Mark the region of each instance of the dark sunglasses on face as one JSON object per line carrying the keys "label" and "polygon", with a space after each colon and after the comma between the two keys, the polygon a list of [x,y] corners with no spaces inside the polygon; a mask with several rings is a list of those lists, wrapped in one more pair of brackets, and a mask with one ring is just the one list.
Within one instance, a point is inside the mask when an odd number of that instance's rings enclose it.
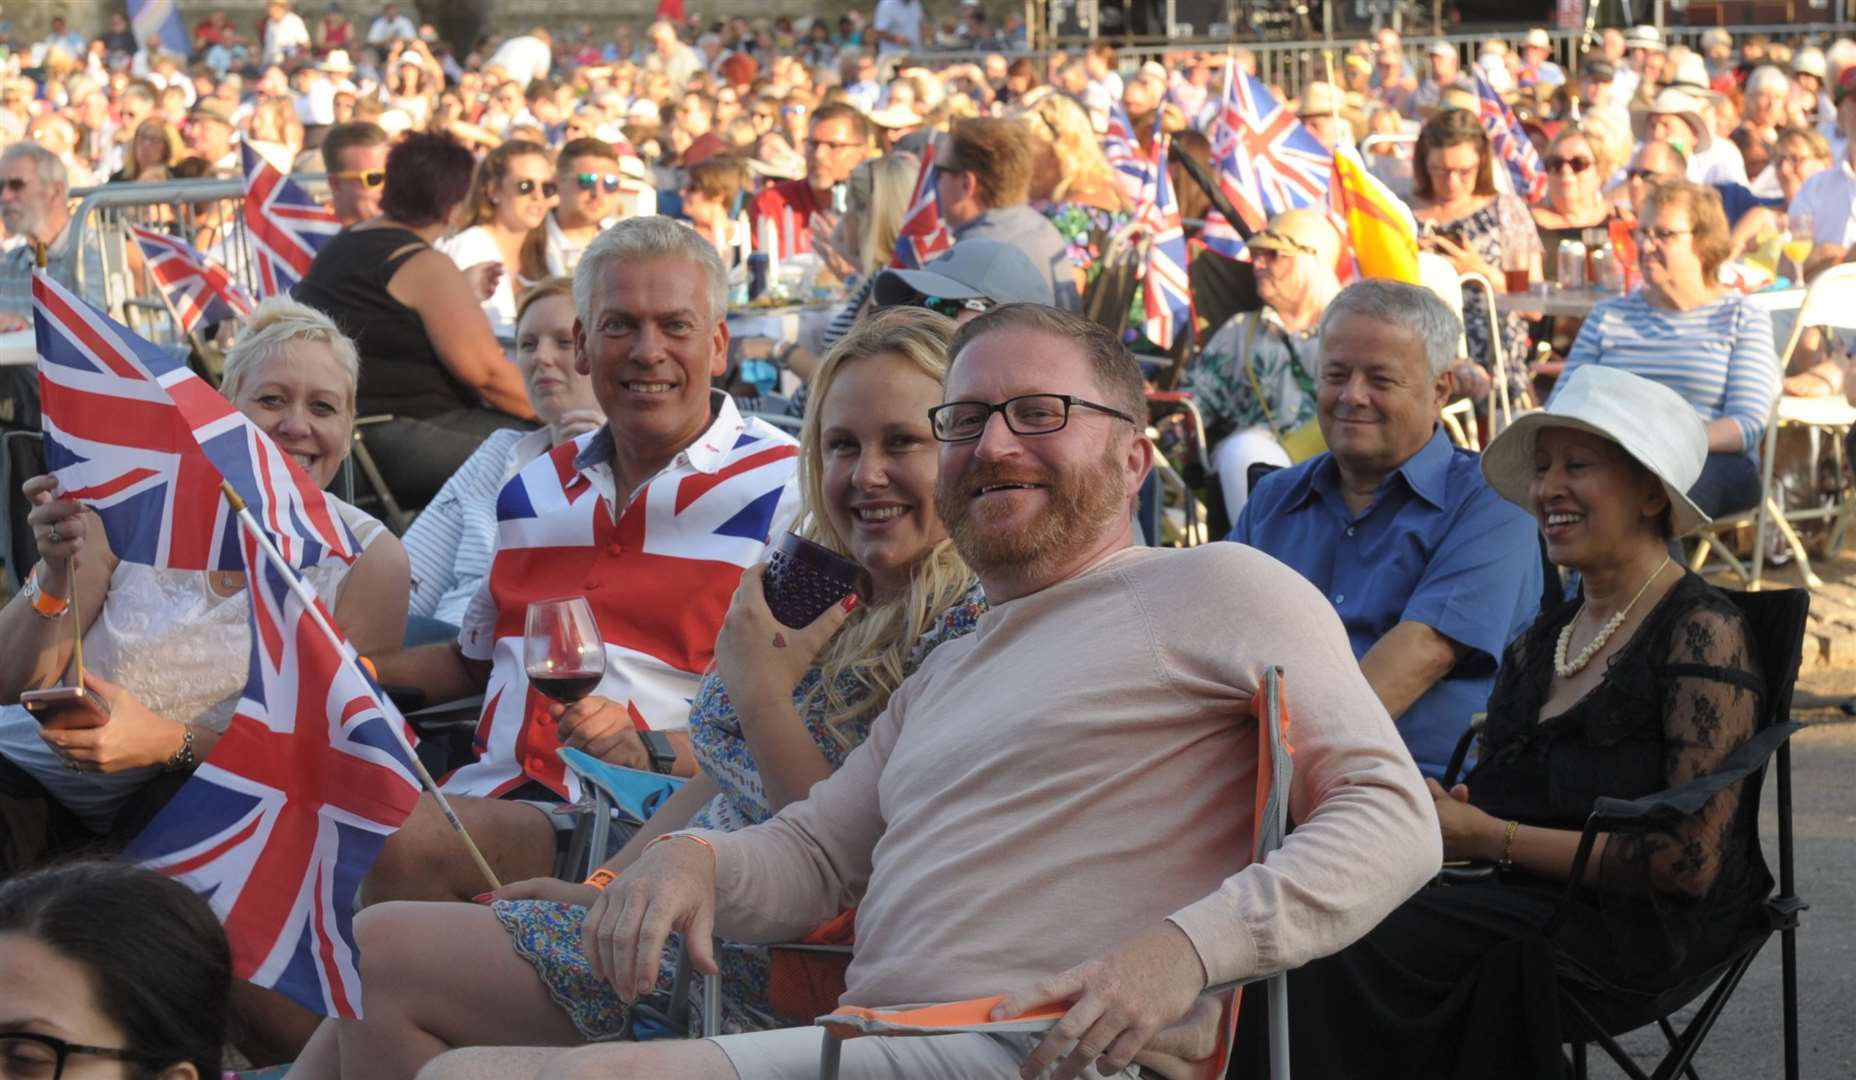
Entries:
{"label": "dark sunglasses on face", "polygon": [[1575,174],[1580,174],[1591,168],[1594,163],[1591,158],[1548,156],[1544,163],[1548,173],[1556,172],[1562,169],[1568,169]]}
{"label": "dark sunglasses on face", "polygon": [[28,185],[28,180],[21,178],[8,178],[0,181],[0,189],[11,192],[16,193],[23,191]]}
{"label": "dark sunglasses on face", "polygon": [[384,184],[385,175],[384,171],[342,171],[330,173],[329,178],[333,180],[354,180],[358,181],[367,188],[377,188]]}
{"label": "dark sunglasses on face", "polygon": [[624,177],[614,174],[577,173],[575,178],[578,188],[583,191],[591,191],[603,181],[604,191],[609,194],[618,192],[621,188]]}
{"label": "dark sunglasses on face", "polygon": [[[518,195],[525,196],[533,194],[538,186],[536,181],[529,179],[520,179],[515,184],[515,189]],[[558,192],[558,185],[552,181],[544,181],[539,184],[540,191],[544,197],[555,197]]]}

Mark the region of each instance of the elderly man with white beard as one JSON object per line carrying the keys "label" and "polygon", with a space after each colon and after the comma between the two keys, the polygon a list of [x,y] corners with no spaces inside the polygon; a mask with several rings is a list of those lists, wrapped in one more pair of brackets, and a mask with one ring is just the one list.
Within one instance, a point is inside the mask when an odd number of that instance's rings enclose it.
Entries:
{"label": "elderly man with white beard", "polygon": [[[1004,305],[965,325],[953,340],[944,403],[929,413],[941,450],[936,506],[994,605],[970,637],[942,646],[905,682],[845,766],[768,823],[728,835],[700,830],[665,834],[593,904],[582,939],[594,972],[632,1001],[652,983],[667,934],[686,933],[698,971],[715,971],[711,934],[749,943],[795,940],[857,898],[857,946],[843,1003],[877,1008],[1005,995],[996,1016],[1067,1001],[1067,1012],[1047,1034],[854,1039],[843,1046],[844,1077],[972,1078],[1182,1075],[1212,1050],[1201,997],[1208,987],[1295,967],[1354,941],[1435,873],[1441,853],[1432,803],[1386,712],[1362,677],[1334,611],[1293,570],[1238,544],[1170,551],[1132,546],[1131,499],[1151,466],[1140,371],[1117,339],[1098,325],[1047,307]],[[594,1045],[573,1050],[462,1050],[428,1066],[427,1078],[653,1076],[754,1080],[817,1075],[820,1032],[801,1028],[692,1041]],[[1248,862],[1256,768],[1253,705],[1268,667],[1285,666],[1297,764],[1289,798],[1296,829],[1266,864]]]}

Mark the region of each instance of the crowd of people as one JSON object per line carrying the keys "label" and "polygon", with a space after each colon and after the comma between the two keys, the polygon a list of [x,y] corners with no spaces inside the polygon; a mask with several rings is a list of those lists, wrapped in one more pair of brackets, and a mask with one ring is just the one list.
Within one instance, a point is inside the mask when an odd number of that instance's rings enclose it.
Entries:
{"label": "crowd of people", "polygon": [[[1563,67],[1547,34],[1410,48],[1390,29],[1337,55],[1331,76],[1268,89],[1328,153],[1351,155],[1409,206],[1426,283],[1359,277],[1344,226],[1318,205],[1247,221],[1241,261],[1210,248],[1221,80],[1258,70],[1245,49],[1131,63],[1110,45],[1034,57],[976,4],[938,31],[916,0],[883,0],[865,20],[681,20],[527,32],[456,51],[388,3],[362,32],[338,7],[311,22],[276,0],[250,35],[216,12],[180,56],[112,28],[89,43],[57,24],[0,98],[0,331],[30,326],[33,265],[75,287],[104,277],[72,235],[73,188],[235,174],[241,143],[295,173],[321,173],[340,225],[298,284],[227,328],[219,390],[320,486],[336,484],[358,430],[394,502],[416,513],[403,535],[337,499],[363,553],[305,575],[385,686],[432,703],[482,696],[477,726],[439,781],[501,887],[490,892],[431,794],[385,843],[355,898],[365,1019],[326,1020],[231,973],[222,936],[185,889],[105,862],[32,870],[62,852],[126,843],[214,746],[239,702],[251,632],[244,574],[158,569],[117,558],[98,518],[45,475],[24,482],[37,561],[0,615],[0,701],[58,684],[79,641],[108,722],[68,727],[1,705],[0,1051],[7,1061],[109,1056],[167,1075],[214,1076],[223,1044],[296,1077],[810,1076],[820,1035],[774,1007],[767,947],[854,919],[843,1003],[877,1008],[1003,995],[998,1016],[1060,1004],[1050,1032],[856,1039],[844,1047],[845,1076],[1186,1076],[1221,1048],[1216,987],[1287,970],[1294,1069],[1300,1076],[1560,1075],[1556,969],[1592,1013],[1634,1027],[1643,997],[1710,970],[1771,886],[1741,783],[1682,820],[1601,838],[1579,903],[1557,908],[1594,797],[1637,798],[1712,772],[1761,725],[1770,693],[1738,607],[1681,561],[1684,536],[1761,498],[1759,452],[1777,395],[1843,395],[1849,351],[1817,331],[1782,372],[1768,309],[1749,295],[1856,256],[1856,41],[1812,45],[1709,33],[1691,50],[1645,27],[1606,31]],[[1164,348],[1145,337],[1135,243],[1143,212],[1104,140],[1123,116],[1138,148],[1164,132],[1187,236],[1194,323]],[[581,784],[557,749],[684,780],[583,882],[565,865]],[[532,602],[582,596],[605,642],[606,672],[592,694],[565,705],[531,686],[523,642]],[[1292,834],[1266,862],[1251,862],[1257,701],[1280,665],[1293,718]],[[860,586],[803,628],[780,623],[766,593],[768,552],[789,530],[856,563]],[[758,273],[795,265],[826,316],[763,356],[730,332]],[[1132,515],[1161,452],[1202,487],[1221,542],[1169,550]],[[1567,285],[1569,241],[1625,261],[1617,287],[1580,318],[1496,314],[1486,295]],[[719,984],[721,1036],[684,1039],[661,1019],[680,964]],[[1477,99],[1501,94],[1535,144],[1546,182],[1519,192]],[[919,266],[892,265],[928,159],[947,249]],[[1246,992],[1231,1076],[1268,1076],[1267,1002]],[[1203,422],[1178,441],[1149,437],[1151,392],[1182,389]],[[222,215],[164,219],[204,253],[225,249]],[[36,386],[6,382],[7,426],[37,426]],[[81,912],[121,909],[108,949],[71,929]],[[1492,864],[1473,884],[1434,884],[1442,861]],[[1476,713],[1487,714],[1460,784],[1450,764]],[[1450,437],[1467,399],[1476,451]]]}

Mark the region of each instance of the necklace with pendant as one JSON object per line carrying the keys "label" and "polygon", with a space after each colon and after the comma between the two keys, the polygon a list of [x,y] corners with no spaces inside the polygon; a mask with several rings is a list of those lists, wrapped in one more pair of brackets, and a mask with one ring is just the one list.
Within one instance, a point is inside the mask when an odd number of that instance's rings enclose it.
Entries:
{"label": "necklace with pendant", "polygon": [[1673,561],[1667,556],[1648,577],[1628,604],[1605,623],[1594,638],[1570,662],[1567,656],[1574,627],[1585,610],[1583,603],[1573,619],[1569,620],[1558,636],[1554,658],[1555,672],[1561,678],[1569,678],[1584,669],[1623,624],[1631,611],[1655,579]]}

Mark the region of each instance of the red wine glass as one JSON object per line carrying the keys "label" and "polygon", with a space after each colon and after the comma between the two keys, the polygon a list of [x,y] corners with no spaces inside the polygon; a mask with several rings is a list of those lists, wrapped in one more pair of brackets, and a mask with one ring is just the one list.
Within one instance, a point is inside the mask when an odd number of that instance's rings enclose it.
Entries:
{"label": "red wine glass", "polygon": [[525,665],[531,684],[542,694],[562,704],[570,704],[589,695],[603,677],[606,666],[605,647],[589,605],[582,596],[532,602],[527,609],[524,648]]}

